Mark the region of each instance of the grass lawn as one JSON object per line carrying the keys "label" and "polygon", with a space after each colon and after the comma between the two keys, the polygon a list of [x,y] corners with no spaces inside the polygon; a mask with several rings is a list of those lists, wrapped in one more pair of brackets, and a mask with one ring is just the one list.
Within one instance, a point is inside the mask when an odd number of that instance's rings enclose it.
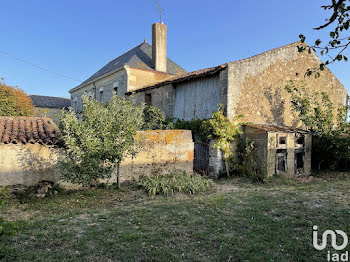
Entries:
{"label": "grass lawn", "polygon": [[327,229],[341,229],[350,235],[350,174],[328,174],[321,177],[303,181],[279,178],[274,178],[265,184],[255,184],[243,179],[222,180],[216,183],[215,188],[208,192],[194,196],[180,195],[173,197],[158,196],[150,199],[144,192],[131,186],[125,187],[120,191],[109,189],[97,189],[61,194],[42,199],[18,199],[13,196],[5,210],[1,210],[1,216],[18,222],[21,228],[18,235],[10,239],[0,239],[1,253],[4,261],[193,261],[326,261],[327,249],[319,252],[312,247],[312,225],[319,225],[320,234]]}

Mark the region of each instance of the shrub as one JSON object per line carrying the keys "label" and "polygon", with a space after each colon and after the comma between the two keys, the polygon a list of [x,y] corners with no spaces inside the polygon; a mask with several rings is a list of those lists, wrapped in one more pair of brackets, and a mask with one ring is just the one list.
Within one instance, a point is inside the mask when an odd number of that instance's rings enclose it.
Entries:
{"label": "shrub", "polygon": [[336,107],[326,92],[321,93],[308,91],[304,82],[297,82],[289,81],[285,88],[291,95],[291,103],[293,108],[306,128],[311,131],[313,135],[312,155],[312,167],[319,170],[350,171],[350,152],[349,148],[350,138],[350,129],[349,122],[347,122],[347,113],[349,106]]}
{"label": "shrub", "polygon": [[241,124],[238,120],[244,115],[239,115],[233,118],[232,120],[227,117],[224,113],[222,105],[220,105],[218,111],[213,113],[210,119],[204,122],[202,126],[208,135],[209,138],[215,139],[215,144],[212,146],[215,148],[219,148],[223,154],[223,159],[225,163],[226,172],[228,177],[230,176],[229,169],[229,165],[228,160],[233,156],[231,148],[234,141],[241,133],[239,129]]}
{"label": "shrub", "polygon": [[160,195],[160,194],[168,196],[169,194],[172,195],[177,192],[185,193],[190,194],[195,194],[199,192],[204,191],[208,189],[214,185],[213,181],[209,179],[203,177],[197,174],[189,174],[185,172],[178,171],[168,174],[161,174],[150,177],[142,177],[138,185],[142,188],[151,196],[154,195]]}
{"label": "shrub", "polygon": [[156,107],[152,106],[145,106],[143,109],[143,118],[144,122],[142,128],[144,130],[149,130],[164,129],[166,126],[166,120],[165,115],[162,110]]}
{"label": "shrub", "polygon": [[204,120],[196,118],[197,119],[188,120],[176,119],[174,122],[174,128],[177,129],[181,129],[190,130],[192,131],[193,139],[196,140],[198,139],[202,141],[203,142],[208,142],[208,137],[206,131],[203,126],[203,121],[204,123],[205,119]]}
{"label": "shrub", "polygon": [[257,153],[257,149],[252,140],[248,139],[239,138],[238,140],[236,152],[236,158],[231,157],[229,161],[230,165],[230,169],[238,176],[248,177],[254,181],[260,182],[264,182],[267,177],[267,167],[266,163],[262,161],[259,157]]}
{"label": "shrub", "polygon": [[60,166],[62,170],[62,177],[69,181],[87,186],[95,183],[97,179],[107,178],[111,177],[112,173],[116,173],[117,182],[119,187],[119,163],[128,155],[134,156],[137,152],[138,146],[138,142],[135,138],[137,130],[141,128],[143,123],[142,114],[142,107],[134,106],[132,101],[129,101],[124,98],[114,95],[109,102],[107,106],[90,98],[85,94],[83,97],[83,109],[82,113],[83,119],[79,121],[73,109],[67,112],[62,112],[60,126],[65,148],[65,156],[60,159]]}
{"label": "shrub", "polygon": [[16,87],[11,87],[4,84],[0,83],[0,116],[32,116],[34,112],[34,107],[30,98],[20,89]]}

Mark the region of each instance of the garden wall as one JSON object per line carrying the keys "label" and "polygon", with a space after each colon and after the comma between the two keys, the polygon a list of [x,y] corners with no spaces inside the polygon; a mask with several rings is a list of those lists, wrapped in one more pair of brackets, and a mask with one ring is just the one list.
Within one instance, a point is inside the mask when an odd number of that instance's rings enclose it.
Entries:
{"label": "garden wall", "polygon": [[[122,162],[120,170],[122,182],[136,180],[142,175],[149,176],[162,172],[169,172],[176,169],[191,172],[193,171],[193,167],[194,145],[192,139],[191,131],[185,130],[154,130],[150,131],[142,131],[137,133],[137,138],[143,140],[143,147],[135,158],[128,157]],[[0,185],[14,185],[18,184],[27,185],[33,185],[43,180],[53,181],[57,181],[59,177],[59,173],[56,166],[59,150],[57,147],[35,143],[35,144],[28,143],[24,144],[0,143]],[[107,182],[115,182],[114,177]]]}

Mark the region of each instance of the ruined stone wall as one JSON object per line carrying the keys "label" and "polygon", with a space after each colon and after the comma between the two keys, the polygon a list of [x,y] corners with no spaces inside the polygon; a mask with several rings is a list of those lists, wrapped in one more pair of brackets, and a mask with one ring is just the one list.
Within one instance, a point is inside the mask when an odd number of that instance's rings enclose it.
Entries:
{"label": "ruined stone wall", "polygon": [[38,144],[0,144],[0,185],[13,185],[20,184],[28,186],[35,184],[43,180],[54,181],[58,178],[58,174],[56,164],[59,152],[58,149],[50,146],[46,146]]}
{"label": "ruined stone wall", "polygon": [[151,131],[138,132],[138,138],[143,140],[144,146],[142,150],[133,158],[129,157],[123,161],[120,168],[121,176],[121,181],[127,181],[138,180],[140,176],[150,176],[161,173],[168,173],[177,170],[181,170],[189,172],[193,172],[194,143],[193,144],[191,131],[187,130],[149,130]]}
{"label": "ruined stone wall", "polygon": [[[284,88],[288,80],[300,81],[304,80],[304,75],[307,69],[319,66],[320,61],[316,54],[298,53],[297,46],[301,43],[295,43],[287,46],[269,51],[254,57],[234,62],[228,64],[228,116],[232,117],[238,114],[244,114],[243,120],[258,123],[265,123],[281,125],[297,126],[300,125],[296,114],[292,110],[290,100],[290,96]],[[320,92],[327,92],[329,96],[336,106],[345,105],[347,97],[347,91],[330,70],[326,68],[321,74],[320,78],[309,77],[305,78],[306,85],[308,90]]]}
{"label": "ruined stone wall", "polygon": [[[121,174],[121,181],[129,181],[138,180],[141,175],[148,176],[161,173],[167,173],[176,170],[181,170],[189,172],[193,172],[194,144],[192,140],[192,135],[190,130],[151,130],[151,131],[139,131],[136,138],[143,141],[143,146],[135,158],[127,157],[121,164],[120,170]],[[0,185],[13,185],[20,184],[28,186],[36,184],[42,180],[53,181],[59,181],[63,186],[72,187],[76,186],[59,180],[60,173],[57,167],[57,160],[59,156],[59,149],[53,147],[36,144],[0,144]],[[115,182],[115,175],[112,179],[104,181],[112,183]]]}

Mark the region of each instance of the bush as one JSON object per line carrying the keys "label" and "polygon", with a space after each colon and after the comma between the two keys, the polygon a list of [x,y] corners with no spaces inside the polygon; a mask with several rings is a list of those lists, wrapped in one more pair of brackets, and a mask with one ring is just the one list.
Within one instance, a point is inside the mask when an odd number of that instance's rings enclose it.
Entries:
{"label": "bush", "polygon": [[200,119],[197,118],[190,120],[176,119],[174,122],[174,129],[178,129],[191,130],[192,132],[193,140],[197,141],[198,139],[203,142],[208,142],[208,136],[204,127],[203,126],[203,122],[207,120],[205,119]]}
{"label": "bush", "polygon": [[152,106],[145,106],[143,110],[143,118],[144,122],[142,128],[144,130],[149,130],[164,129],[166,126],[166,119],[164,113],[159,108]]}
{"label": "bush", "polygon": [[110,178],[113,172],[116,174],[117,182],[119,182],[119,164],[127,155],[135,156],[139,147],[141,141],[135,140],[136,132],[143,126],[142,111],[142,107],[134,106],[133,102],[121,97],[114,95],[109,101],[108,105],[100,103],[84,94],[82,98],[83,102],[82,120],[78,119],[75,113],[71,108],[68,112],[63,111],[60,117],[60,126],[66,154],[60,159],[59,164],[61,168],[62,177],[66,180],[88,186],[94,183],[99,179]]}
{"label": "bush", "polygon": [[204,178],[197,174],[189,174],[185,172],[178,171],[168,174],[161,174],[150,177],[144,177],[140,180],[139,185],[142,188],[147,192],[149,196],[156,195],[164,195],[168,196],[169,194],[173,195],[173,194],[178,192],[190,194],[195,194],[199,192],[204,191],[208,189],[214,185],[213,181],[209,179]]}
{"label": "bush", "polygon": [[32,116],[34,112],[34,107],[30,98],[20,89],[15,87],[11,87],[0,83],[0,116]]}
{"label": "bush", "polygon": [[258,157],[257,153],[257,149],[254,144],[254,142],[247,138],[248,139],[239,138],[236,151],[236,158],[231,157],[229,161],[230,165],[230,169],[238,176],[248,177],[254,181],[259,182],[264,182],[267,177],[267,165]]}

